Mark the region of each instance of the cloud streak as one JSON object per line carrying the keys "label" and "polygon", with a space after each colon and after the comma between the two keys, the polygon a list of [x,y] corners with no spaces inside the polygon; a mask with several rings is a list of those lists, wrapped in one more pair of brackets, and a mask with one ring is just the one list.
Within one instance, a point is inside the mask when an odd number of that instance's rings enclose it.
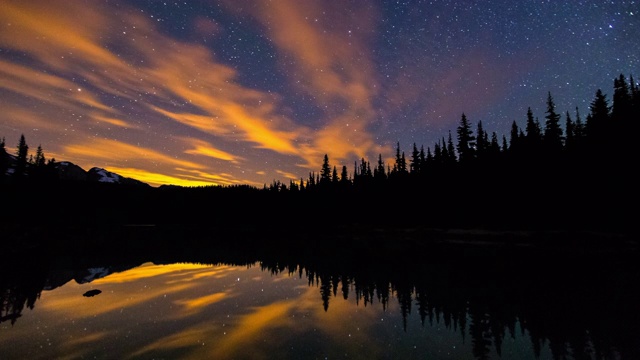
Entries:
{"label": "cloud streak", "polygon": [[[328,153],[339,162],[355,155],[359,157],[369,157],[377,150],[374,139],[369,127],[375,120],[376,112],[372,104],[378,93],[375,69],[371,57],[370,44],[378,15],[376,9],[370,5],[321,2],[304,2],[284,0],[275,2],[266,1],[250,2],[241,7],[260,23],[278,48],[281,67],[286,68],[292,85],[299,90],[308,94],[323,111],[322,122],[314,127],[315,133],[310,145],[317,150],[313,158],[307,158],[310,166],[315,167],[320,165],[322,153]],[[227,1],[228,8],[237,9],[237,1]],[[358,11],[352,12],[344,6],[357,7]]]}
{"label": "cloud streak", "polygon": [[[27,140],[36,135],[50,140],[44,149],[59,160],[68,160],[87,167],[95,166],[128,169],[127,173],[155,185],[169,182],[181,185],[226,184],[247,181],[255,184],[263,171],[246,156],[237,155],[261,150],[299,159],[298,164],[312,164],[318,155],[308,144],[313,141],[312,132],[280,113],[278,96],[239,85],[236,70],[217,61],[205,46],[180,41],[162,34],[151,21],[132,8],[121,5],[118,10],[94,3],[88,5],[70,1],[61,6],[45,1],[22,2],[10,1],[4,4],[0,20],[5,24],[0,36],[0,44],[19,55],[0,60],[1,91],[14,101],[1,102],[11,116],[1,118],[7,129],[28,134]],[[210,31],[215,23],[198,17],[195,26],[198,31]],[[206,167],[202,157],[222,160],[233,166]],[[244,178],[238,170],[242,166],[256,168],[253,178]]]}

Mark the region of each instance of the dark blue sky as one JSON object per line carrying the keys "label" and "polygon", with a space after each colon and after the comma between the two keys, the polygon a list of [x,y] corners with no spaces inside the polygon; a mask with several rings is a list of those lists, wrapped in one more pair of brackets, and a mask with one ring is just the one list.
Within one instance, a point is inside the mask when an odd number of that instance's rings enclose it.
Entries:
{"label": "dark blue sky", "polygon": [[547,93],[551,92],[559,112],[575,116],[576,106],[584,118],[598,88],[611,98],[614,77],[634,75],[640,66],[640,4],[635,1],[242,1],[2,1],[0,15],[0,132],[10,151],[23,133],[32,150],[41,144],[47,157],[71,161],[87,169],[98,166],[154,184],[261,184],[308,177],[309,171],[318,171],[325,152],[333,165],[351,167],[360,158],[376,161],[378,153],[391,162],[397,141],[408,154],[413,143],[429,148],[456,128],[463,112],[475,128],[479,120],[486,131],[508,136],[513,120],[523,127],[528,106],[539,119],[544,119]]}

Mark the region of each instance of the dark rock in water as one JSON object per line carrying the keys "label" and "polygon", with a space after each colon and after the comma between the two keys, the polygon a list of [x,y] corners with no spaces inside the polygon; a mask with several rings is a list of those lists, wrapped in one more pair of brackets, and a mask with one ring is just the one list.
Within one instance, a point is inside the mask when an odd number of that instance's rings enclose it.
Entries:
{"label": "dark rock in water", "polygon": [[103,291],[95,289],[94,290],[90,290],[84,293],[83,296],[86,297],[92,297],[101,293]]}

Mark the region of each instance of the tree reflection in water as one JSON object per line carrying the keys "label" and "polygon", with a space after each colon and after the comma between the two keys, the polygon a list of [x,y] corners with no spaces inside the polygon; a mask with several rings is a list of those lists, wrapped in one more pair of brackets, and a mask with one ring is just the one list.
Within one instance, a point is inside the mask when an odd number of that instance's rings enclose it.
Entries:
{"label": "tree reflection in water", "polygon": [[86,278],[86,268],[101,266],[118,272],[150,261],[157,264],[184,262],[249,266],[259,264],[262,271],[277,275],[285,274],[306,279],[308,285],[317,287],[324,311],[330,312],[333,299],[355,299],[356,304],[370,304],[377,301],[386,310],[392,301],[397,301],[406,332],[408,318],[413,314],[419,316],[423,327],[441,323],[459,333],[464,341],[470,340],[474,359],[489,359],[493,350],[500,356],[505,340],[527,333],[531,339],[535,356],[540,357],[542,347],[548,346],[554,359],[640,359],[640,296],[637,288],[640,278],[635,253],[603,252],[578,255],[558,252],[554,253],[545,248],[523,250],[514,247],[443,243],[417,248],[409,246],[397,251],[363,252],[330,246],[323,249],[287,246],[274,249],[253,242],[251,247],[230,243],[178,249],[158,241],[152,251],[145,247],[89,252],[89,248],[64,258],[50,252],[23,253],[3,263],[0,276],[1,322],[15,324],[26,308],[33,309],[42,292],[62,285],[72,279]]}

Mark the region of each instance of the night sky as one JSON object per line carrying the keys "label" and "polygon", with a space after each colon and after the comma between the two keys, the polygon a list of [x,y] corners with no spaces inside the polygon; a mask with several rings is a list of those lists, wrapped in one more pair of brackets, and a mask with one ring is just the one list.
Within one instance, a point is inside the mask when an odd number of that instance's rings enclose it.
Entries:
{"label": "night sky", "polygon": [[362,157],[374,163],[380,153],[392,165],[397,141],[408,156],[414,143],[427,149],[456,129],[464,112],[474,129],[481,120],[485,131],[507,137],[513,120],[523,128],[528,106],[544,124],[547,93],[551,92],[559,113],[580,111],[584,120],[597,89],[612,97],[613,79],[620,74],[640,79],[640,27],[640,1],[418,1],[222,0],[218,1],[0,0],[0,136],[5,138],[7,151],[14,154],[20,135],[24,134],[32,155],[40,144],[47,158],[70,161],[86,169],[96,166],[158,186],[162,184],[193,185],[267,184],[307,178],[310,171],[319,171],[324,153],[339,170],[345,164],[351,174],[354,162]]}

